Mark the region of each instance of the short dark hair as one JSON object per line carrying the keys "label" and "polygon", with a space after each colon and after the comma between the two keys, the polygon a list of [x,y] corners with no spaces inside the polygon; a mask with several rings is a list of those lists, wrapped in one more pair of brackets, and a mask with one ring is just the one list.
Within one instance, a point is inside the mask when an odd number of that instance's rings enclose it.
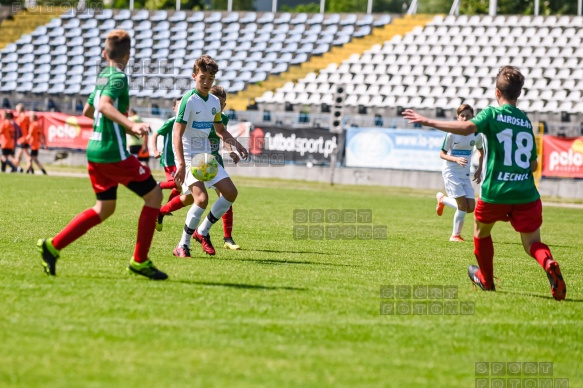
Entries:
{"label": "short dark hair", "polygon": [[517,100],[521,93],[525,78],[523,74],[519,70],[519,69],[513,66],[503,66],[499,71],[496,78],[496,88],[501,92],[502,96],[509,100]]}
{"label": "short dark hair", "polygon": [[472,106],[468,104],[463,104],[459,106],[457,110],[457,114],[458,116],[465,110],[470,110],[473,116],[474,114],[474,110]]}
{"label": "short dark hair", "polygon": [[105,48],[106,55],[109,60],[116,61],[120,60],[131,51],[131,38],[129,34],[124,30],[112,30],[108,35],[106,39]]}
{"label": "short dark hair", "polygon": [[133,113],[134,115],[137,114],[137,113],[134,108],[130,108],[128,111],[128,113]]}
{"label": "short dark hair", "polygon": [[218,85],[213,85],[209,92],[219,98],[225,98],[226,100],[227,94],[225,90],[222,86]]}
{"label": "short dark hair", "polygon": [[176,104],[178,101],[178,103],[183,99],[181,98],[175,98],[174,100],[174,104]]}
{"label": "short dark hair", "polygon": [[9,111],[5,111],[6,119],[10,120],[14,118],[14,117],[13,113]]}
{"label": "short dark hair", "polygon": [[214,75],[219,71],[218,65],[214,59],[208,55],[204,55],[194,61],[193,72],[196,75],[200,69],[201,72],[208,72]]}

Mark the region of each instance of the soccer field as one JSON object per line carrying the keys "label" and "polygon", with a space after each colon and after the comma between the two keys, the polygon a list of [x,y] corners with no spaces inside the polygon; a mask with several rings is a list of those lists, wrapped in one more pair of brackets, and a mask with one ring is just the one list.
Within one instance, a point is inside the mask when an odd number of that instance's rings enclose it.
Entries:
{"label": "soccer field", "polygon": [[[164,283],[128,276],[125,269],[133,251],[141,200],[124,188],[119,188],[117,213],[62,252],[55,279],[43,274],[35,244],[38,238],[51,237],[79,212],[95,203],[88,178],[0,175],[0,386],[228,387],[345,386],[380,387],[474,387],[478,378],[492,379],[492,362],[529,362],[552,363],[552,376],[542,366],[532,379],[568,379],[568,387],[583,387],[583,296],[582,209],[545,207],[542,234],[560,265],[568,287],[566,301],[553,301],[546,276],[536,261],[524,253],[519,237],[508,224],[496,225],[493,234],[495,245],[495,273],[500,279],[496,294],[473,290],[467,274],[467,266],[474,263],[471,216],[467,216],[463,234],[467,243],[449,243],[453,213],[447,208],[443,217],[436,217],[434,193],[377,187],[331,186],[315,183],[234,178],[240,193],[234,207],[235,221],[234,236],[242,251],[220,250],[222,233],[220,221],[210,232],[218,254],[209,258],[193,240],[193,259],[182,259],[171,256],[184,224],[185,209],[165,219],[164,232],[156,233],[151,252],[152,261],[171,278]],[[300,209],[370,209],[374,226],[386,226],[386,239],[294,240],[293,228],[309,224],[299,223]],[[398,286],[394,290],[456,290],[454,297],[409,299],[403,293],[381,300],[382,285]],[[464,308],[464,313],[434,315],[411,307],[420,300],[426,304],[453,302]],[[381,315],[381,304],[396,307],[392,315]],[[491,367],[486,377],[477,374],[483,363]],[[420,314],[401,315],[407,308]]]}

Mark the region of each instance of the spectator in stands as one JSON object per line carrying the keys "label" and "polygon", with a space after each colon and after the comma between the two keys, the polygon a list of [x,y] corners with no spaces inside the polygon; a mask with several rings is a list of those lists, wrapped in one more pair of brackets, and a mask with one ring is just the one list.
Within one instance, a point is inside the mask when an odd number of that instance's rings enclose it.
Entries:
{"label": "spectator in stands", "polygon": [[51,99],[49,99],[47,105],[47,110],[51,112],[59,112],[59,110],[57,104]]}
{"label": "spectator in stands", "polygon": [[374,125],[378,127],[383,127],[383,121],[382,117],[378,114],[375,114],[374,119]]}
{"label": "spectator in stands", "polygon": [[30,145],[31,151],[30,159],[26,167],[26,173],[34,174],[33,161],[39,167],[44,175],[47,175],[47,173],[43,166],[40,162],[38,158],[39,149],[42,145],[46,150],[46,140],[43,129],[38,120],[37,115],[33,112],[30,116],[30,121],[31,119],[27,141]]}
{"label": "spectator in stands", "polygon": [[16,124],[13,119],[13,115],[11,112],[3,111],[3,120],[0,128],[1,158],[0,156],[1,164],[1,171],[5,173],[7,165],[12,168],[12,173],[17,171],[15,160],[13,156],[14,154],[15,140]]}
{"label": "spectator in stands", "polygon": [[[140,138],[133,135],[127,134],[127,140],[128,148],[129,152],[139,160],[143,165],[147,165],[149,160],[148,140],[149,136],[147,134]],[[130,109],[128,118],[135,123],[141,123],[143,122],[141,118],[134,109]]]}
{"label": "spectator in stands", "polygon": [[11,105],[9,100],[7,99],[9,98],[4,98],[2,104],[2,109],[11,109]]}
{"label": "spectator in stands", "polygon": [[16,141],[16,154],[15,158],[17,167],[19,172],[23,172],[24,171],[20,165],[23,154],[27,165],[31,164],[31,159],[29,150],[30,146],[28,142],[28,138],[30,122],[30,117],[26,114],[23,103],[16,104],[16,112],[15,121],[18,125],[21,131],[20,136]]}
{"label": "spectator in stands", "polygon": [[83,107],[84,107],[83,103],[79,98],[76,103],[76,109],[75,107],[76,113],[82,113],[83,111]]}

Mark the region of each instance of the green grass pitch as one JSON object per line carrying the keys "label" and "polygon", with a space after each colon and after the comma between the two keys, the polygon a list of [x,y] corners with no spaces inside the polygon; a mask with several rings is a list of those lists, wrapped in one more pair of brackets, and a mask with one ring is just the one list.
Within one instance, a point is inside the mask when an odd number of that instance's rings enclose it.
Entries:
{"label": "green grass pitch", "polygon": [[[165,219],[164,231],[155,235],[150,255],[155,264],[171,276],[165,283],[127,276],[125,269],[133,251],[141,200],[124,188],[119,188],[117,213],[63,251],[55,278],[48,278],[42,271],[35,245],[37,238],[54,236],[76,214],[95,203],[89,179],[1,174],[0,185],[0,386],[135,387],[153,386],[170,387],[311,387],[334,386],[385,387],[475,387],[477,362],[551,362],[553,378],[567,378],[570,387],[583,387],[583,296],[582,209],[545,207],[542,234],[560,264],[568,286],[567,300],[560,303],[552,300],[547,279],[537,262],[524,254],[519,237],[507,223],[495,226],[495,274],[501,279],[496,294],[473,290],[465,270],[473,263],[472,218],[468,215],[463,233],[467,243],[448,243],[453,214],[449,208],[441,219],[435,215],[435,193],[374,187],[335,186],[313,183],[235,178],[240,194],[234,207],[235,221],[234,237],[244,250],[236,252],[221,249],[222,226],[220,222],[210,232],[218,252],[215,257],[205,256],[195,241],[191,260],[172,257],[172,249],[179,240],[186,210]],[[293,238],[294,209],[372,209],[372,224],[387,226],[386,240],[297,240]],[[458,301],[475,305],[473,315],[380,315],[380,285],[447,285],[457,287]]]}

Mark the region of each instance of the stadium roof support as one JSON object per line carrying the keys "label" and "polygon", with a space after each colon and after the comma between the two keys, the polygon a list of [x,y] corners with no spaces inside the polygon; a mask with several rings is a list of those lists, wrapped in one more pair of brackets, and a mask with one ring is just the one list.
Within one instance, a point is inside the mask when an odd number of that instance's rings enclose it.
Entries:
{"label": "stadium roof support", "polygon": [[450,10],[449,15],[454,15],[458,16],[459,15],[460,5],[460,0],[454,0],[454,1]]}
{"label": "stadium roof support", "polygon": [[409,10],[408,8],[407,14],[412,15],[417,13],[418,0],[413,0],[410,5]]}

